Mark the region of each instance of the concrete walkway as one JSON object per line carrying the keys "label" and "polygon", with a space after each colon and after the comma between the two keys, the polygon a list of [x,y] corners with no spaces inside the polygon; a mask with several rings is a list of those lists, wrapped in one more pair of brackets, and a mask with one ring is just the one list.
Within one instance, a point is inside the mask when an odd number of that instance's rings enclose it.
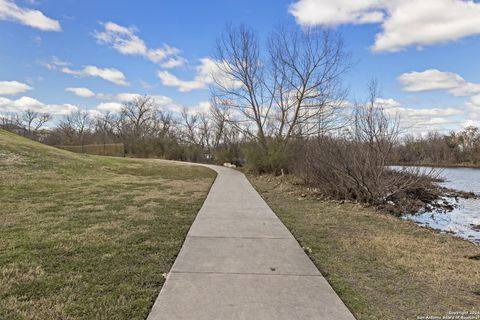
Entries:
{"label": "concrete walkway", "polygon": [[152,320],[238,320],[271,320],[330,319],[341,320],[354,318],[311,261],[304,252],[292,235],[254,189],[243,174],[235,170],[214,166],[208,166],[216,171],[218,175],[186,238],[185,242],[147,319]]}

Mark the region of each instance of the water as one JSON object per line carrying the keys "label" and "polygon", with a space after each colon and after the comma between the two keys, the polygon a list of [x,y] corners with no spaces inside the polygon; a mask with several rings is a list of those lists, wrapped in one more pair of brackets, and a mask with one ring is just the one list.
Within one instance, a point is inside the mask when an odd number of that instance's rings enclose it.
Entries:
{"label": "water", "polygon": [[[480,244],[480,230],[473,227],[480,228],[480,199],[462,199],[446,198],[447,201],[457,204],[455,208],[452,212],[426,212],[413,215],[409,214],[402,217],[404,219],[413,221],[423,226],[451,233],[475,243]],[[461,191],[473,192],[480,195],[480,169],[468,168],[439,168],[440,178],[446,180],[439,184],[450,189]],[[428,172],[432,168],[420,168]]]}

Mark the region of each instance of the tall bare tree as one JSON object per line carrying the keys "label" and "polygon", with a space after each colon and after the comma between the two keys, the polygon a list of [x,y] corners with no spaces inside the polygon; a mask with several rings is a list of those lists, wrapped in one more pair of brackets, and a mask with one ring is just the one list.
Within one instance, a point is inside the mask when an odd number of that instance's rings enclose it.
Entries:
{"label": "tall bare tree", "polygon": [[37,112],[31,109],[29,109],[19,116],[19,124],[25,128],[27,135],[31,136],[37,133],[39,129],[45,125],[49,121],[52,119],[52,115],[48,113],[43,113]]}
{"label": "tall bare tree", "polygon": [[243,25],[239,27],[228,27],[217,43],[216,58],[218,72],[214,73],[215,85],[212,86],[213,100],[217,106],[230,110],[227,120],[247,137],[255,139],[264,151],[268,152],[269,139],[273,138],[286,145],[294,136],[306,136],[320,133],[332,124],[333,116],[341,105],[345,93],[341,86],[341,78],[348,68],[348,58],[344,51],[343,43],[339,35],[332,32],[316,29],[301,30],[293,27],[283,27],[270,35],[265,53],[255,32]]}
{"label": "tall bare tree", "polygon": [[142,140],[151,133],[155,119],[156,113],[158,109],[153,99],[147,96],[134,98],[136,99],[123,105],[120,115],[119,128],[123,136],[135,141]]}

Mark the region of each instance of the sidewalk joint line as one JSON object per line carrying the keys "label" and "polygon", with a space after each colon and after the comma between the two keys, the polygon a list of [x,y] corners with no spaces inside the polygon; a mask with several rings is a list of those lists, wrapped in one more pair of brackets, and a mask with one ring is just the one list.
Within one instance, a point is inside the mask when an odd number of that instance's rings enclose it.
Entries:
{"label": "sidewalk joint line", "polygon": [[191,235],[187,235],[187,239],[188,237],[193,238],[211,238],[230,239],[260,239],[277,240],[286,239],[284,240],[291,239],[295,239],[291,237],[255,237],[231,236],[203,236]]}
{"label": "sidewalk joint line", "polygon": [[264,276],[283,276],[304,277],[323,277],[320,273],[316,274],[299,274],[277,273],[278,274],[270,273],[252,273],[230,272],[224,272],[204,271],[170,271],[170,274],[198,274],[217,275],[215,274],[222,275],[243,275]]}

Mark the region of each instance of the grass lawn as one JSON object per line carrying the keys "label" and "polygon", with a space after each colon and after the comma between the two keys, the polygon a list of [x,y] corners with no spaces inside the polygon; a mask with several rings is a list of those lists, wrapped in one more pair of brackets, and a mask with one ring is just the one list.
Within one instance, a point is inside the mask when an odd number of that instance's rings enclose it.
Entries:
{"label": "grass lawn", "polygon": [[0,130],[0,319],[145,319],[164,281],[162,273],[168,272],[199,209],[215,177],[214,172],[206,168],[176,165],[160,160],[144,160],[80,155],[42,145]]}
{"label": "grass lawn", "polygon": [[419,227],[412,223],[356,205],[316,200],[304,187],[292,183],[291,178],[257,177],[249,176],[250,180],[263,197],[295,236],[302,246],[311,249],[310,256],[325,277],[358,319],[415,319],[419,316],[445,315],[450,311],[465,311],[480,310],[480,247],[455,237]]}

